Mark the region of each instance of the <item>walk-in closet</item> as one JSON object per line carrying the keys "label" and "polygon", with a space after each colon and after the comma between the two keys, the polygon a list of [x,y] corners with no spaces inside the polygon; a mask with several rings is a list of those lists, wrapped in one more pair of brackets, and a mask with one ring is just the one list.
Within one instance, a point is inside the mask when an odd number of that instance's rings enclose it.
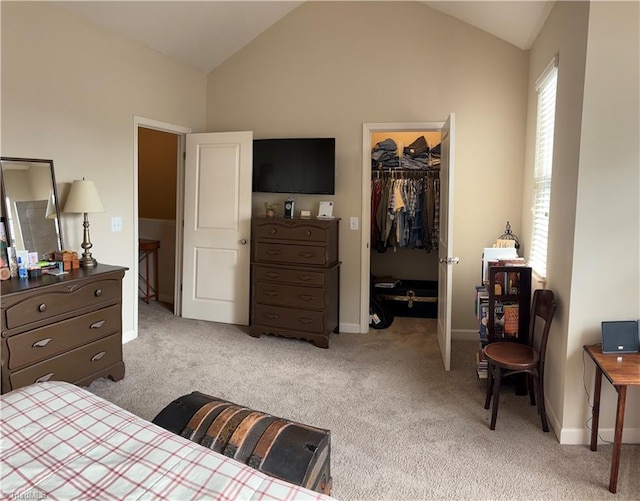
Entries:
{"label": "walk-in closet", "polygon": [[[440,198],[440,131],[371,132],[371,199],[370,252],[371,296],[381,302],[386,310],[380,314],[390,313],[392,317],[437,318],[438,281],[438,253]],[[372,328],[385,328],[386,318],[381,318],[377,324],[376,312],[372,309]]]}

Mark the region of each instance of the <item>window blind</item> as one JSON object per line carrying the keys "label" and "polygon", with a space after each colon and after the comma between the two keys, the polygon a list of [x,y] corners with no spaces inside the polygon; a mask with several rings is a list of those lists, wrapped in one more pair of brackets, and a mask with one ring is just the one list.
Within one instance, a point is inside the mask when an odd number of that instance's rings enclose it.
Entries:
{"label": "window blind", "polygon": [[553,149],[557,79],[557,57],[549,64],[536,83],[537,97],[537,116],[532,211],[533,218],[529,263],[535,272],[542,277],[546,277],[546,270],[548,243],[548,234],[553,154]]}

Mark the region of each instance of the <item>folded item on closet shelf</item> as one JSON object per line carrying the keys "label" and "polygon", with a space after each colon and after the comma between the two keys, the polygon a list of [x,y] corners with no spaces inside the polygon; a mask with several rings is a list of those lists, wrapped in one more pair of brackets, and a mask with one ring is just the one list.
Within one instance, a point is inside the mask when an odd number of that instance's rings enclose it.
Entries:
{"label": "folded item on closet shelf", "polygon": [[415,157],[421,154],[429,152],[429,147],[425,137],[421,136],[415,140],[408,146],[403,149],[404,155],[408,155],[412,157]]}
{"label": "folded item on closet shelf", "polygon": [[424,170],[429,168],[430,164],[429,160],[428,155],[417,157],[416,158],[408,157],[403,157],[401,162],[402,168],[407,169],[420,170]]}
{"label": "folded item on closet shelf", "polygon": [[441,155],[441,143],[438,143],[437,145],[432,148],[431,147],[431,152],[432,156],[435,156],[440,157]]}
{"label": "folded item on closet shelf", "polygon": [[372,151],[382,150],[393,151],[395,152],[397,149],[397,145],[395,141],[389,138],[386,139],[375,144],[373,148],[372,147]]}

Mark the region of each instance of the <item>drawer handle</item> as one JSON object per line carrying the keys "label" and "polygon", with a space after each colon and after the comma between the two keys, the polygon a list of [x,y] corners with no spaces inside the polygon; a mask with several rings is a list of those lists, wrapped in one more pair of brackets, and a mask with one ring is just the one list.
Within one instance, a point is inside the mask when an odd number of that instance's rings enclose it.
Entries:
{"label": "drawer handle", "polygon": [[265,275],[266,277],[271,278],[277,278],[281,275],[279,273],[271,272],[266,272]]}
{"label": "drawer handle", "polygon": [[269,233],[272,234],[276,234],[277,230],[275,228],[271,228],[273,229],[270,229]]}
{"label": "drawer handle", "polygon": [[272,256],[276,256],[282,253],[281,252],[280,250],[269,250],[265,252],[267,253],[267,254]]}
{"label": "drawer handle", "polygon": [[43,303],[38,306],[38,311],[41,312],[45,312],[47,309],[47,305]]}
{"label": "drawer handle", "polygon": [[311,295],[299,295],[299,297],[300,299],[308,301],[315,300],[315,296]]}
{"label": "drawer handle", "polygon": [[274,297],[279,296],[279,292],[275,291],[264,291],[264,295],[271,297]]}
{"label": "drawer handle", "polygon": [[299,322],[300,322],[304,324],[310,324],[314,323],[313,319],[312,319],[305,317],[300,317],[298,318]]}
{"label": "drawer handle", "polygon": [[306,236],[310,236],[311,235],[311,231],[309,230],[308,230],[305,232]]}
{"label": "drawer handle", "polygon": [[308,258],[316,257],[317,255],[316,253],[308,252],[302,252],[299,254],[301,257]]}
{"label": "drawer handle", "polygon": [[277,314],[265,313],[264,316],[269,319],[277,319],[280,317]]}
{"label": "drawer handle", "polygon": [[96,354],[91,358],[91,362],[99,361],[99,360],[103,358],[106,353],[107,352],[103,351]]}
{"label": "drawer handle", "polygon": [[102,327],[106,322],[106,320],[101,320],[90,325],[90,328],[93,329],[98,329]]}
{"label": "drawer handle", "polygon": [[299,280],[307,282],[310,281],[311,281],[315,278],[313,276],[305,275],[300,275],[298,276]]}
{"label": "drawer handle", "polygon": [[100,297],[102,294],[103,293],[101,289],[96,289],[94,293],[95,297]]}
{"label": "drawer handle", "polygon": [[54,373],[48,373],[35,380],[35,383],[38,383],[47,381],[51,379],[54,375]]}
{"label": "drawer handle", "polygon": [[52,340],[51,338],[46,338],[33,343],[32,347],[44,347],[48,345]]}

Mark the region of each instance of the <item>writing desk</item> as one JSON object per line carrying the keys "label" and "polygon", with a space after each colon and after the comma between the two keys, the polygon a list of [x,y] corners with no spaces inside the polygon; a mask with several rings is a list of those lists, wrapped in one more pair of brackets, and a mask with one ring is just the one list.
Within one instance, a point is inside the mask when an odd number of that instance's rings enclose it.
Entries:
{"label": "writing desk", "polygon": [[606,377],[616,390],[618,394],[611,469],[609,487],[610,493],[616,493],[619,468],[619,464],[622,441],[622,436],[626,398],[627,386],[632,385],[640,385],[640,353],[624,354],[603,354],[601,343],[583,347],[585,352],[589,355],[596,365],[596,369],[592,415],[591,450],[596,452],[597,446],[602,375]]}

